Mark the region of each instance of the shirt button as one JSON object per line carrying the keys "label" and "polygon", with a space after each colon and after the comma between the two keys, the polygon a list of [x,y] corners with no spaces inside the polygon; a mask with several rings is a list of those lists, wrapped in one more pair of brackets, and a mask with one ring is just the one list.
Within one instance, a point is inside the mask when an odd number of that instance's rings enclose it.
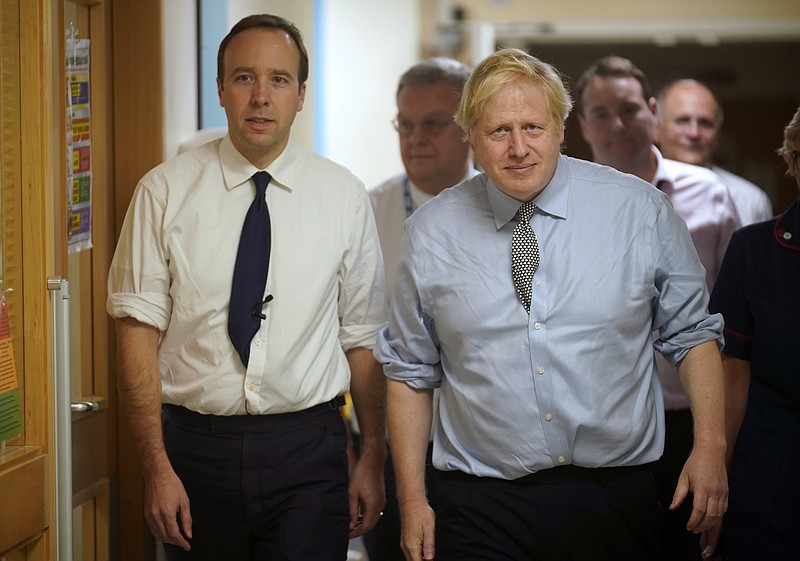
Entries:
{"label": "shirt button", "polygon": [[545,370],[543,367],[539,367],[537,370],[537,371],[540,375],[543,374],[544,374]]}
{"label": "shirt button", "polygon": [[255,391],[256,387],[256,384],[250,384],[248,387],[249,390],[251,391]]}
{"label": "shirt button", "polygon": [[537,323],[534,323],[534,329],[539,330],[541,328],[541,324],[539,322],[535,322]]}
{"label": "shirt button", "polygon": [[536,286],[541,286],[542,282],[541,280],[536,280],[535,282]]}
{"label": "shirt button", "polygon": [[559,463],[563,463],[566,462],[566,459],[563,455],[558,457],[558,461]]}
{"label": "shirt button", "polygon": [[260,346],[262,342],[262,340],[260,339],[255,339],[255,341],[254,341],[256,345],[256,346]]}
{"label": "shirt button", "polygon": [[550,421],[552,420],[552,415],[548,413],[548,414],[545,415],[545,420],[549,422]]}

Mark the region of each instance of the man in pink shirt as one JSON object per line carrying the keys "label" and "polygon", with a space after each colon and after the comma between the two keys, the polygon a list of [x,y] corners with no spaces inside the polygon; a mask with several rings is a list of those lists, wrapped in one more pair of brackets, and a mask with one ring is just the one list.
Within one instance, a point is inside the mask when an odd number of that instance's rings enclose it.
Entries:
{"label": "man in pink shirt", "polygon": [[[587,69],[576,84],[575,91],[578,118],[583,136],[591,147],[594,161],[637,176],[659,188],[668,195],[676,211],[686,222],[699,258],[706,270],[706,279],[710,291],[713,286],[731,235],[740,225],[740,220],[728,189],[718,176],[708,169],[664,158],[654,145],[657,125],[657,103],[651,94],[645,75],[627,59],[612,56],[601,59]],[[676,369],[657,353],[657,359],[666,408],[666,435],[665,450],[657,474],[661,502],[666,509],[672,502],[672,494],[684,462],[692,447],[692,421],[687,399],[682,390]],[[667,510],[667,527],[664,543],[666,558],[680,560],[702,558],[699,540],[685,529],[689,511],[680,508],[674,512]],[[684,506],[691,508],[691,501],[685,501]]]}

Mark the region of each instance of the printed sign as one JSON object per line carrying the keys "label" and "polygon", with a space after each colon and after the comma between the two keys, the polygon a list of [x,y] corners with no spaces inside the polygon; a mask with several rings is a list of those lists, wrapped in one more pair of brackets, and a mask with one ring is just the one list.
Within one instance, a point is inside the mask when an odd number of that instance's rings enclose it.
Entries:
{"label": "printed sign", "polygon": [[67,39],[67,145],[68,149],[67,170],[68,246],[70,252],[78,251],[92,247],[92,185],[90,90],[89,40],[83,39],[79,40]]}
{"label": "printed sign", "polygon": [[22,420],[18,381],[15,364],[11,332],[6,300],[4,295],[0,307],[0,441],[16,436],[22,432]]}

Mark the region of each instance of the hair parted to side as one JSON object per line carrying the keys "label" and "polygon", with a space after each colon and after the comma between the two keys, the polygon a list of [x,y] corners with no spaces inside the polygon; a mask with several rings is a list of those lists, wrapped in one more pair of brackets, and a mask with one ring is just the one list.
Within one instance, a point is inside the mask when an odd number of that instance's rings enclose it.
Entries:
{"label": "hair parted to side", "polygon": [[255,14],[246,17],[237,22],[223,39],[219,47],[217,59],[217,77],[221,84],[224,78],[224,55],[228,45],[235,36],[249,29],[277,30],[286,32],[291,38],[299,51],[300,59],[298,71],[298,85],[301,86],[307,81],[309,72],[309,57],[300,31],[293,23],[281,17],[269,14]]}
{"label": "hair parted to side", "polygon": [[[799,105],[792,118],[784,129],[784,137],[782,145],[776,152],[783,157],[789,157],[794,153],[800,153],[800,107]],[[798,170],[792,170],[791,164],[787,171],[787,175],[793,176]]]}
{"label": "hair parted to side", "polygon": [[545,93],[549,109],[558,124],[562,127],[572,108],[572,99],[558,71],[551,65],[519,49],[501,49],[482,60],[473,70],[465,86],[455,120],[464,131],[467,139],[469,139],[474,126],[489,100],[506,84],[520,77],[532,80],[542,87]]}
{"label": "hair parted to side", "polygon": [[575,90],[576,98],[576,105],[579,114],[583,115],[583,102],[582,97],[587,84],[593,79],[597,77],[634,78],[640,83],[644,99],[647,103],[651,98],[652,94],[647,79],[643,72],[628,59],[617,56],[609,56],[601,58],[597,61],[584,72],[576,84]]}
{"label": "hair parted to side", "polygon": [[447,81],[460,96],[470,74],[470,67],[456,60],[444,57],[434,57],[422,61],[409,68],[400,78],[396,94],[397,98],[404,87],[426,86],[442,81]]}

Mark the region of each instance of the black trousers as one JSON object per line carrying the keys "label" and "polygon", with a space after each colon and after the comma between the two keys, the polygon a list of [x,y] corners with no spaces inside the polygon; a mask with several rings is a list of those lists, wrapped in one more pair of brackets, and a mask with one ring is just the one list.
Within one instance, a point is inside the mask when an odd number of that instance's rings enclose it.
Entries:
{"label": "black trousers", "polygon": [[481,478],[458,472],[437,472],[436,561],[654,561],[659,559],[659,539],[663,513],[659,505],[650,466],[595,469],[566,466],[548,469],[516,480]]}
{"label": "black trousers", "polygon": [[189,552],[168,544],[164,547],[169,560],[238,561],[345,561],[347,554],[349,529],[347,443],[346,429],[338,409],[338,401],[333,401],[301,412],[277,415],[225,417],[199,414],[180,407],[168,405],[164,407],[163,424],[165,444],[172,465],[187,491],[193,523]]}
{"label": "black trousers", "polygon": [[662,549],[663,559],[670,561],[701,561],[700,535],[692,533],[686,527],[692,510],[693,496],[690,492],[676,511],[669,510],[680,474],[693,446],[693,418],[690,409],[668,410],[665,414],[665,424],[666,428],[664,452],[662,458],[654,464],[654,472],[660,501],[665,512],[665,520],[662,541]]}

